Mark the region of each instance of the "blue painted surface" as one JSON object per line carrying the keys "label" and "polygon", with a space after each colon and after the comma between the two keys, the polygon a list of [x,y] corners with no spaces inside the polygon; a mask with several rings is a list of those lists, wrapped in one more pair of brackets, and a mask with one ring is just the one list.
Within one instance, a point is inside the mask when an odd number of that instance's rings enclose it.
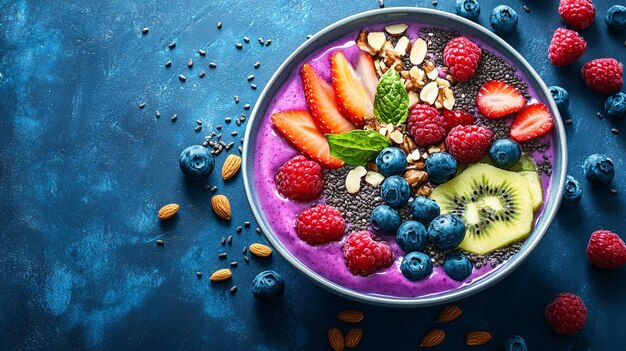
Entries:
{"label": "blue painted surface", "polygon": [[[417,349],[421,336],[433,328],[438,308],[400,310],[361,305],[335,296],[314,285],[277,256],[266,262],[253,259],[246,265],[241,258],[241,247],[255,241],[265,241],[250,228],[237,235],[234,228],[252,217],[242,193],[241,176],[225,185],[216,173],[209,181],[231,198],[236,211],[230,224],[217,220],[209,206],[210,191],[185,182],[177,166],[179,152],[190,144],[199,143],[225,116],[239,116],[245,103],[253,103],[272,73],[308,35],[345,16],[378,7],[377,1],[340,2],[327,0],[283,1],[180,1],[168,3],[145,1],[86,1],[78,2],[4,0],[0,2],[0,106],[4,116],[0,120],[0,281],[0,349],[133,349],[290,350],[327,349],[326,330],[331,327],[349,328],[335,320],[335,314],[346,307],[365,310],[363,349],[374,350],[394,345],[396,349]],[[531,13],[522,11],[523,1],[483,1],[479,23],[487,24],[489,10],[501,2],[513,6],[520,14],[519,31],[504,37],[530,61],[548,85],[558,84],[570,91],[572,125],[568,126],[570,173],[583,182],[585,196],[577,209],[562,209],[542,243],[522,267],[496,286],[458,303],[465,312],[459,321],[443,327],[449,335],[441,350],[462,350],[465,332],[476,329],[490,330],[497,342],[513,332],[525,336],[532,350],[622,350],[626,333],[626,269],[603,273],[589,267],[583,254],[590,232],[601,227],[624,234],[626,208],[624,167],[626,152],[623,135],[611,135],[611,127],[626,128],[595,117],[604,100],[585,89],[578,73],[584,61],[608,55],[626,62],[625,34],[609,34],[601,18],[612,1],[597,1],[598,15],[593,27],[582,32],[590,45],[587,54],[573,66],[558,70],[548,63],[546,52],[553,30],[562,24],[556,12],[557,2],[528,1]],[[578,293],[586,302],[590,312],[585,331],[572,337],[554,336],[543,319],[543,308],[558,293],[564,291]],[[618,168],[613,185],[619,192],[614,196],[583,181],[581,165],[587,155],[600,151],[612,157]],[[248,288],[255,274],[268,267],[277,270],[287,281],[286,297],[276,306],[264,306],[255,302]],[[217,259],[221,236],[234,235],[233,245],[225,248],[230,260],[240,261],[232,281],[240,290],[232,297],[227,286],[210,286],[208,273],[227,264]],[[171,201],[182,204],[178,218],[162,224],[155,218],[158,207]],[[225,140],[237,143],[244,130],[233,123],[224,127]],[[387,1],[386,6],[432,6],[431,0]],[[439,1],[438,9],[453,11],[453,1]],[[252,39],[241,51],[234,47],[246,35]],[[252,73],[259,90],[250,90],[246,77]],[[270,47],[259,46],[257,37],[273,39]],[[204,121],[203,133],[194,133],[197,118]],[[196,55],[199,48],[208,50],[205,59]],[[190,56],[196,62],[192,70],[185,66]],[[167,44],[175,39],[177,48],[169,51]],[[178,82],[180,73],[187,75],[187,83]],[[141,27],[150,27],[150,33],[142,37]],[[159,238],[166,242],[163,248],[153,244]],[[203,80],[196,76],[202,69],[208,72]],[[176,112],[179,121],[171,123],[168,118]],[[144,100],[148,105],[142,111],[136,106]],[[205,272],[203,279],[196,279],[195,271]],[[161,119],[154,119],[154,110],[161,110]],[[215,26],[219,20],[225,24],[219,32]],[[240,95],[240,104],[234,104],[233,95]],[[241,132],[238,137],[229,137],[232,130]],[[172,69],[162,66],[170,58]],[[219,66],[209,70],[211,60]],[[226,156],[218,157],[218,168]]]}

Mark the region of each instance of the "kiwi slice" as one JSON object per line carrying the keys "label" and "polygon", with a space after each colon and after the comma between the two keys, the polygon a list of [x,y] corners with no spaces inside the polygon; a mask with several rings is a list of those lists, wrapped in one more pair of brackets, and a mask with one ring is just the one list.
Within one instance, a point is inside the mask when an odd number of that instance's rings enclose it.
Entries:
{"label": "kiwi slice", "polygon": [[533,170],[534,171],[524,171],[517,173],[525,178],[528,182],[530,193],[533,209],[534,212],[542,205],[543,201],[543,193],[540,178],[537,172]]}
{"label": "kiwi slice", "polygon": [[537,169],[535,164],[529,156],[525,155],[523,155],[517,163],[511,167],[510,171],[515,172],[524,172],[526,171],[533,172],[537,173]]}
{"label": "kiwi slice", "polygon": [[452,180],[436,187],[430,197],[439,204],[442,213],[452,213],[462,218],[466,227],[465,237],[459,246],[463,250],[482,255],[523,239],[530,234],[533,222],[533,204],[529,188],[529,182],[525,177],[515,172],[508,171],[483,163],[478,163],[470,166],[462,173]]}

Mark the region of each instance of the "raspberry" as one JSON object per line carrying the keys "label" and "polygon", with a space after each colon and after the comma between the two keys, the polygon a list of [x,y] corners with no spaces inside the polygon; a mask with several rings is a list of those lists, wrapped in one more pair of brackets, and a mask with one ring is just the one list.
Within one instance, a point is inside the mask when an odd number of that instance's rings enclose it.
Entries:
{"label": "raspberry", "polygon": [[587,310],[583,301],[576,295],[569,293],[560,293],[554,301],[547,305],[545,312],[546,319],[551,328],[558,334],[565,335],[574,334],[580,331],[584,326],[587,316]]}
{"label": "raspberry", "polygon": [[442,114],[444,119],[443,126],[446,133],[450,131],[453,127],[460,125],[469,125],[474,123],[474,116],[470,114],[460,110],[453,110],[455,111],[448,110],[444,110]]}
{"label": "raspberry", "polygon": [[493,134],[490,130],[480,126],[474,125],[470,125],[466,126],[457,126],[452,128],[445,141],[449,153],[458,161],[462,163],[471,163],[479,161],[488,151]]}
{"label": "raspberry", "polygon": [[448,42],[444,50],[443,56],[445,65],[449,67],[451,75],[460,82],[465,82],[474,76],[479,64],[481,60],[482,52],[478,46],[465,37],[456,37]]}
{"label": "raspberry", "polygon": [[318,205],[307,209],[298,214],[295,227],[298,237],[311,245],[320,245],[339,240],[343,236],[345,228],[345,222],[340,211],[334,207],[326,205]]}
{"label": "raspberry", "polygon": [[321,166],[317,163],[307,159],[303,155],[298,155],[291,159],[281,166],[275,176],[276,187],[280,194],[287,198],[298,201],[308,201],[316,199],[320,194],[324,186],[324,181]]}
{"label": "raspberry", "polygon": [[563,28],[557,28],[553,36],[549,49],[548,57],[553,64],[557,66],[562,66],[571,64],[584,54],[587,48],[587,44],[583,37],[580,36],[577,32]]}
{"label": "raspberry", "polygon": [[417,145],[423,146],[441,141],[445,136],[445,131],[443,126],[444,120],[443,118],[436,109],[428,105],[422,104],[417,104],[412,107],[409,114],[407,127],[409,132],[413,137]]}
{"label": "raspberry", "polygon": [[599,230],[592,233],[590,240],[587,247],[586,254],[589,261],[592,265],[598,268],[609,269],[617,269],[626,263],[626,245],[622,239],[616,234],[606,230]]}
{"label": "raspberry", "polygon": [[566,23],[575,29],[584,29],[590,26],[594,20],[595,16],[595,5],[589,0],[560,0],[559,9],[559,13]]}
{"label": "raspberry", "polygon": [[352,232],[348,237],[343,247],[343,252],[344,260],[350,272],[355,275],[363,276],[367,276],[375,273],[378,269],[390,266],[394,258],[393,254],[387,242],[378,240],[373,234],[368,231],[360,231],[358,232]]}
{"label": "raspberry", "polygon": [[594,91],[604,94],[611,94],[617,92],[623,85],[623,65],[615,59],[609,58],[603,58],[591,61],[585,64],[582,69],[582,75],[588,87]]}

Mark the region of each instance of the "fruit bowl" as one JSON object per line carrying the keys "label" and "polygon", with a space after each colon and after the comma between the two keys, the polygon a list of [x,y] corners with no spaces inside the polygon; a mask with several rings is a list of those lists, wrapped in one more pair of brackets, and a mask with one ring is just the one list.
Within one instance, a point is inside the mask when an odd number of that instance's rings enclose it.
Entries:
{"label": "fruit bowl", "polygon": [[[275,73],[261,94],[248,121],[243,148],[243,167],[245,191],[255,217],[268,240],[287,261],[319,285],[342,296],[363,302],[388,306],[415,307],[440,304],[463,298],[489,287],[519,267],[537,245],[553,220],[559,207],[566,177],[567,159],[565,133],[558,110],[545,84],[525,59],[503,40],[481,26],[458,16],[436,10],[404,7],[369,11],[346,18],[325,28],[304,43],[288,57]],[[338,40],[353,34],[363,28],[400,22],[417,23],[424,26],[444,28],[479,41],[483,49],[488,48],[497,53],[519,72],[533,99],[546,105],[552,117],[554,128],[551,132],[550,147],[551,175],[545,178],[543,188],[544,196],[540,211],[535,213],[533,229],[514,254],[489,270],[483,275],[473,280],[442,291],[428,291],[422,294],[404,295],[383,294],[360,290],[342,283],[342,279],[328,279],[332,274],[322,274],[303,262],[302,251],[296,250],[286,242],[299,239],[284,236],[284,229],[293,224],[291,218],[283,220],[287,227],[276,230],[267,216],[280,216],[280,208],[269,207],[263,204],[264,198],[275,193],[258,185],[273,183],[273,174],[255,170],[255,162],[265,155],[257,147],[258,142],[268,137],[281,138],[278,133],[268,128],[266,116],[273,111],[283,88],[293,82],[292,76],[306,60],[313,60],[312,56]],[[293,155],[294,151],[284,144],[276,144],[270,157],[286,159],[283,154]],[[468,177],[482,169],[475,166],[472,172],[466,172]],[[492,166],[483,166],[487,170]],[[308,206],[301,205],[301,210]]]}

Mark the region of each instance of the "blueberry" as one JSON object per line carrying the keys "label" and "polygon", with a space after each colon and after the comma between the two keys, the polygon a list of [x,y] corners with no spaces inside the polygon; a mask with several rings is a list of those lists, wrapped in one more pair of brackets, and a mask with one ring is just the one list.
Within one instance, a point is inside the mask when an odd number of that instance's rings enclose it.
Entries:
{"label": "blueberry", "polygon": [[215,165],[215,161],[214,156],[210,153],[208,149],[200,145],[194,145],[186,148],[181,154],[179,160],[179,165],[182,171],[189,179],[196,180],[201,180],[209,176],[213,170]]}
{"label": "blueberry", "polygon": [[446,256],[443,266],[445,273],[451,278],[457,281],[464,281],[472,272],[473,268],[472,264],[468,258],[463,254],[458,252],[456,253],[452,253]]}
{"label": "blueberry", "polygon": [[431,181],[435,183],[440,184],[444,183],[452,179],[456,175],[457,169],[457,162],[450,154],[443,152],[431,154],[426,160],[425,165],[425,169],[428,174]]}
{"label": "blueberry", "polygon": [[255,298],[265,302],[270,302],[280,298],[284,294],[285,286],[283,278],[276,272],[269,270],[260,273],[253,279],[252,292]]}
{"label": "blueberry", "polygon": [[451,249],[457,247],[463,240],[465,236],[465,226],[463,222],[458,216],[447,214],[435,218],[428,227],[428,234],[430,242],[436,247],[440,249]]}
{"label": "blueberry", "polygon": [[583,190],[578,181],[573,177],[568,175],[566,180],[564,193],[562,199],[563,205],[567,207],[571,207],[577,205],[580,201],[583,194]]}
{"label": "blueberry", "polygon": [[518,16],[515,10],[508,6],[504,5],[499,5],[494,8],[491,13],[490,18],[490,23],[493,29],[498,33],[505,34],[511,32],[516,28],[518,21]]}
{"label": "blueberry", "polygon": [[516,142],[510,139],[499,139],[492,144],[489,150],[489,157],[493,164],[498,167],[504,169],[509,169],[517,163],[521,157],[521,149],[520,145]]}
{"label": "blueberry", "polygon": [[396,235],[396,241],[398,245],[406,252],[418,251],[422,251],[426,247],[428,236],[427,230],[425,226],[419,222],[410,220],[403,223],[399,228]]}
{"label": "blueberry", "polygon": [[549,89],[552,96],[557,106],[560,113],[565,114],[568,108],[569,104],[569,95],[566,90],[559,86],[550,86]]}
{"label": "blueberry", "polygon": [[424,225],[428,225],[433,219],[440,215],[440,208],[437,203],[433,200],[422,196],[418,196],[413,200],[409,206],[410,211],[412,216],[418,221],[424,224]]}
{"label": "blueberry", "polygon": [[394,235],[397,231],[401,224],[402,220],[400,214],[395,210],[387,205],[378,205],[372,212],[370,216],[370,223],[372,227],[378,234],[383,235]]}
{"label": "blueberry", "polygon": [[528,349],[527,345],[525,341],[521,336],[515,335],[511,335],[504,339],[503,343],[501,345],[500,350],[503,351],[528,351]]}
{"label": "blueberry", "polygon": [[460,16],[464,17],[471,20],[476,20],[480,13],[480,6],[477,0],[456,0],[456,13]]}
{"label": "blueberry", "polygon": [[429,256],[423,253],[419,252],[411,252],[404,257],[400,266],[401,271],[404,276],[408,279],[412,281],[417,281],[426,278],[432,274],[433,268],[431,260]]}
{"label": "blueberry", "polygon": [[622,92],[619,92],[612,95],[606,100],[604,105],[607,115],[611,119],[616,120],[620,120],[626,118],[626,94]]}
{"label": "blueberry", "polygon": [[406,205],[409,199],[411,192],[410,187],[408,183],[404,178],[400,176],[395,175],[390,177],[386,178],[382,184],[380,193],[384,201],[390,206],[396,208],[400,208]]}
{"label": "blueberry", "polygon": [[387,177],[394,175],[402,175],[407,167],[407,160],[406,155],[401,149],[394,147],[389,147],[382,150],[378,155],[376,159],[376,165],[380,173]]}
{"label": "blueberry", "polygon": [[606,156],[601,154],[593,154],[586,159],[583,166],[585,176],[588,181],[595,184],[607,184],[611,182],[614,177],[615,173],[614,165],[612,160]]}
{"label": "blueberry", "polygon": [[620,5],[614,5],[608,9],[605,19],[605,21],[610,30],[616,31],[620,31],[626,28],[626,6]]}

